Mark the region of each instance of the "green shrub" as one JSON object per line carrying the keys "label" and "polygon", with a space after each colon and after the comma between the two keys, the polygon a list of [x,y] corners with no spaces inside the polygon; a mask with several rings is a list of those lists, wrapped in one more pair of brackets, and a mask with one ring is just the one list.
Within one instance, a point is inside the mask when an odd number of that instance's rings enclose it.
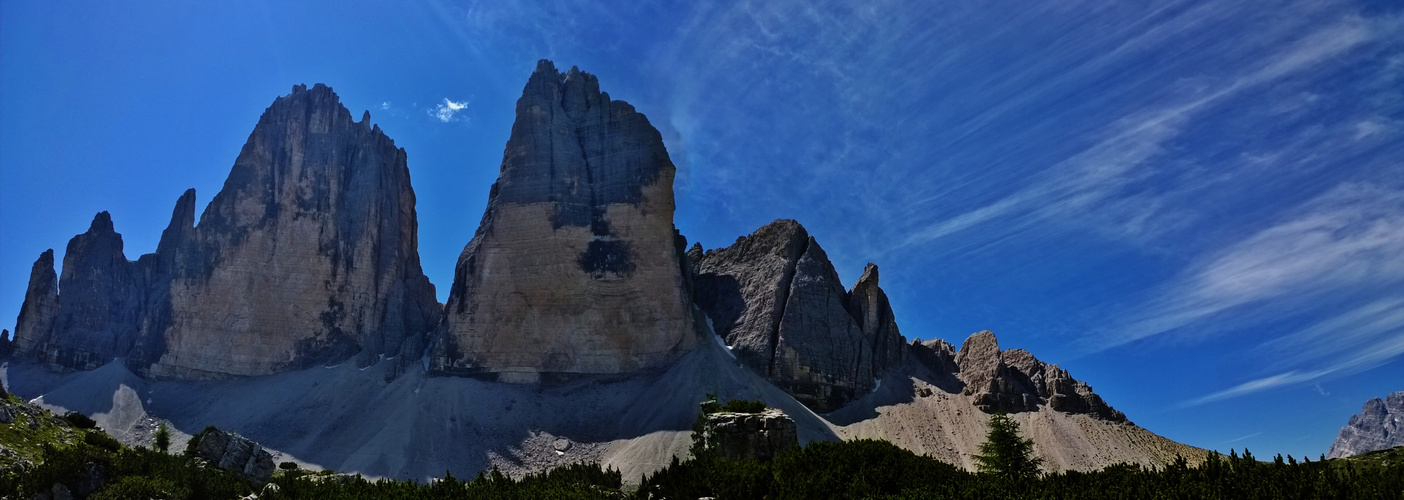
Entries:
{"label": "green shrub", "polygon": [[741,413],[758,413],[768,409],[764,402],[747,400],[731,400],[722,406],[722,411]]}
{"label": "green shrub", "polygon": [[111,452],[115,452],[121,449],[121,444],[114,438],[101,431],[93,430],[86,433],[84,437],[84,442],[88,444]]}
{"label": "green shrub", "polygon": [[94,429],[97,425],[95,421],[86,415],[76,412],[70,411],[63,415],[62,419],[68,422],[73,427],[81,429]]}
{"label": "green shrub", "polygon": [[168,479],[143,476],[127,476],[120,478],[91,496],[88,500],[117,500],[140,499],[165,500],[184,500],[192,497],[189,489],[178,485]]}
{"label": "green shrub", "polygon": [[300,468],[297,463],[289,461],[284,461],[279,464],[279,469],[286,470],[296,470]]}

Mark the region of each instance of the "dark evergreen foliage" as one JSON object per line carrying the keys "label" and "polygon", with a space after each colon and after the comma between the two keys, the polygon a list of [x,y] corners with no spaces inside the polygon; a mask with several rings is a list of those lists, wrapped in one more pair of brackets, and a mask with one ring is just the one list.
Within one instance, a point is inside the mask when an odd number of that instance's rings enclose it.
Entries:
{"label": "dark evergreen foliage", "polygon": [[97,425],[95,421],[89,417],[81,413],[75,412],[68,412],[61,417],[73,427],[81,429],[91,429],[96,428]]}
{"label": "dark evergreen foliage", "polygon": [[157,430],[155,434],[153,444],[156,450],[160,451],[162,453],[168,453],[170,444],[170,433],[166,424],[163,422],[158,425]]}
{"label": "dark evergreen foliage", "polygon": [[998,476],[1009,479],[1028,479],[1038,476],[1042,459],[1034,456],[1032,441],[1020,436],[1018,423],[1002,411],[991,416],[986,441],[979,447],[979,453],[974,458],[979,472]]}

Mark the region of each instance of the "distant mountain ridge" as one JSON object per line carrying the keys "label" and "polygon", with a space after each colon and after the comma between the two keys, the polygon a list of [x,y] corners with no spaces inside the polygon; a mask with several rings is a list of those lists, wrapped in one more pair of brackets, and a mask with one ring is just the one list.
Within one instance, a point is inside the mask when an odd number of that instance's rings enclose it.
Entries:
{"label": "distant mountain ridge", "polygon": [[[182,381],[269,376],[351,361],[391,383],[400,376],[458,379],[480,393],[502,383],[546,388],[622,377],[637,381],[620,387],[667,387],[645,379],[663,373],[685,390],[635,426],[586,433],[593,439],[638,439],[688,426],[698,397],[724,373],[737,397],[759,397],[803,413],[801,438],[878,437],[966,464],[987,413],[1019,413],[1047,434],[1036,439],[1064,452],[1055,467],[1089,467],[1107,459],[1152,464],[1195,450],[1141,430],[1070,374],[1021,350],[1001,350],[992,333],[977,332],[957,350],[945,341],[906,342],[872,263],[847,291],[817,239],[794,220],[777,220],[721,249],[689,248],[673,224],[673,166],[658,131],[635,108],[600,91],[597,78],[576,68],[562,72],[543,59],[527,82],[485,214],[459,258],[447,304],[439,304],[418,260],[416,212],[405,154],[365,115],[357,122],[328,86],[296,86],[264,112],[226,181],[195,225],[195,192],[182,194],[156,252],[128,262],[108,213],[99,213],[88,231],[70,240],[60,277],[50,249],[36,261],[16,328],[14,356],[59,372],[93,370],[119,357],[140,378]],[[685,450],[670,433],[629,458],[643,465]],[[247,422],[300,428],[311,424],[240,409]],[[397,401],[415,400],[397,386],[357,388],[357,394],[393,389]],[[1086,448],[1109,444],[1128,447],[1114,456]],[[741,377],[725,364],[738,364],[759,378]],[[456,382],[440,382],[437,391],[451,393]],[[953,436],[934,431],[942,425],[958,427]]]}
{"label": "distant mountain ridge", "polygon": [[1396,391],[1383,398],[1372,398],[1364,404],[1361,413],[1351,416],[1346,426],[1343,427],[1327,453],[1327,458],[1337,458],[1353,456],[1373,451],[1387,449],[1404,445],[1404,391]]}

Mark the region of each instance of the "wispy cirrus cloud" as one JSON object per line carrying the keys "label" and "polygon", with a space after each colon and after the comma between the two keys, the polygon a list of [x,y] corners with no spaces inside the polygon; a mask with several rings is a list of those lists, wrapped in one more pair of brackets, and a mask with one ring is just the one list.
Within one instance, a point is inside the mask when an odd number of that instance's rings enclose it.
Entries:
{"label": "wispy cirrus cloud", "polygon": [[[1142,223],[1164,207],[1160,199],[1165,193],[1135,193],[1128,190],[1155,174],[1155,169],[1176,168],[1174,164],[1158,160],[1168,144],[1194,123],[1196,116],[1245,92],[1325,63],[1370,40],[1380,28],[1354,16],[1312,33],[1216,88],[1202,90],[1179,102],[1134,112],[1108,125],[1100,141],[1043,171],[1030,185],[990,203],[933,223],[910,233],[901,246],[925,245],[978,227],[984,229],[994,220],[1004,221],[997,231],[1006,233],[1050,222],[1078,224],[1097,232],[1134,236],[1146,230]],[[1198,187],[1193,179],[1183,179],[1179,191],[1191,190]],[[1114,214],[1117,220],[1112,221],[1099,217],[1088,218],[1092,214]],[[1367,126],[1370,132],[1378,127]]]}
{"label": "wispy cirrus cloud", "polygon": [[[1092,348],[1106,348],[1174,331],[1234,309],[1269,303],[1271,310],[1293,310],[1323,295],[1339,294],[1346,290],[1404,284],[1404,190],[1368,184],[1345,183],[1307,203],[1296,214],[1191,264],[1186,274],[1159,290],[1161,298],[1143,306],[1140,317],[1101,336]],[[1308,338],[1332,326],[1329,322],[1291,338]],[[1350,321],[1348,315],[1339,321]]]}

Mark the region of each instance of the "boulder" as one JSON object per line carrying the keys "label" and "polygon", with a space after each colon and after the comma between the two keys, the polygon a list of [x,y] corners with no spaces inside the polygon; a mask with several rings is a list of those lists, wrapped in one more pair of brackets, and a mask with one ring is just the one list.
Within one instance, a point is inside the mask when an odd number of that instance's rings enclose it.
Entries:
{"label": "boulder", "polygon": [[798,448],[797,430],[794,421],[781,411],[776,409],[767,409],[758,413],[719,412],[706,415],[702,435],[704,447],[714,450],[723,457],[734,460],[745,459],[767,461],[773,458],[785,450]]}
{"label": "boulder", "polygon": [[615,374],[659,366],[694,348],[700,339],[682,267],[684,258],[673,224],[674,201],[672,186],[675,171],[659,134],[635,108],[600,91],[597,77],[573,68],[564,74],[543,59],[532,74],[516,106],[516,121],[506,146],[500,174],[490,190],[488,206],[474,236],[459,257],[443,323],[431,346],[431,368],[435,373],[478,376],[509,382],[528,383],[593,374]]}
{"label": "boulder", "polygon": [[261,445],[234,433],[227,432],[211,427],[194,437],[193,450],[194,454],[212,466],[234,473],[258,488],[268,483],[276,467],[271,454],[263,449]]}
{"label": "boulder", "polygon": [[1404,445],[1404,391],[1398,391],[1387,395],[1385,399],[1373,398],[1366,402],[1361,413],[1351,416],[1346,426],[1342,428],[1327,454],[1327,458],[1341,458]]}

